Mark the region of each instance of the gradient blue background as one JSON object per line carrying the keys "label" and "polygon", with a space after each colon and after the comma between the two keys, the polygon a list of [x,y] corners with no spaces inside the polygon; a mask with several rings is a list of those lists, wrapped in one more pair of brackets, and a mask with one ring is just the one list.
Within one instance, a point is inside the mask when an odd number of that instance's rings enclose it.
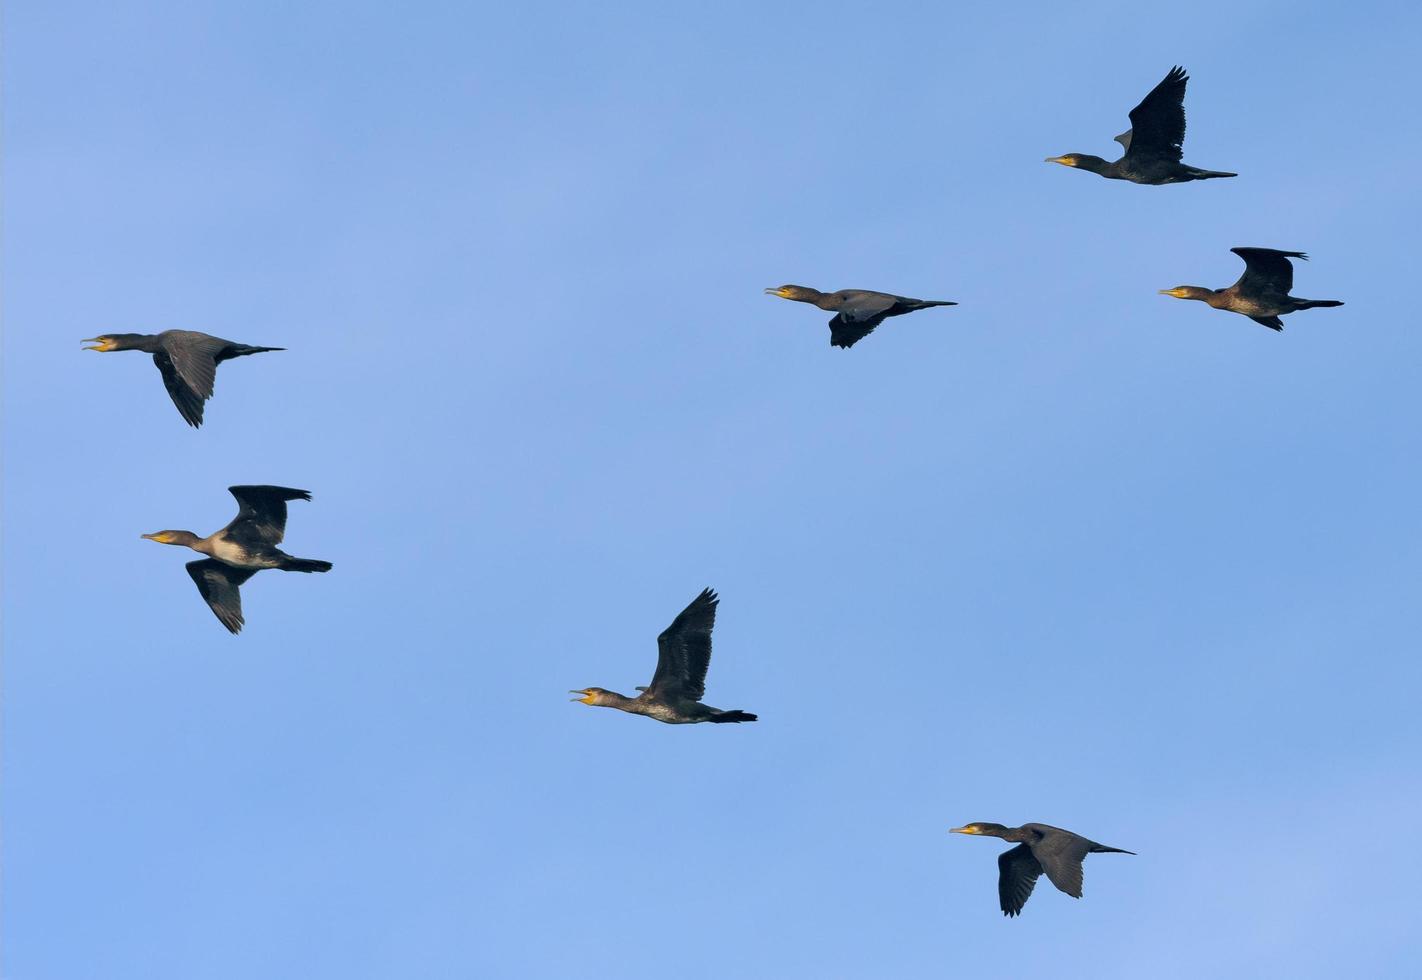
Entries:
{"label": "gradient blue background", "polygon": [[[933,977],[1410,977],[1417,967],[1419,684],[1419,478],[1415,51],[1422,15],[1406,3],[897,5],[19,2],[6,9],[5,559],[6,978]],[[138,540],[163,527],[213,531],[233,515],[229,483],[306,486],[316,499],[292,506],[288,550],[336,563],[329,576],[262,575],[244,589],[247,631],[227,636],[183,574],[184,553]],[[628,692],[651,677],[657,632],[706,584],[723,594],[707,701],[760,713],[756,726],[674,728],[569,703],[567,689],[594,684]],[[1121,184],[1042,163],[1047,154],[1110,151],[1132,105],[1177,62],[1191,70],[1186,161],[1241,177],[1162,189]],[[1082,903],[1041,884],[1021,920],[996,910],[996,842],[947,835],[968,820],[1051,822],[1141,854],[1090,858]],[[223,365],[203,430],[184,427],[147,356],[81,354],[80,337],[173,326],[290,349]],[[1295,292],[1348,305],[1289,317],[1283,335],[1155,290],[1236,279],[1235,244],[1306,250]],[[853,351],[830,350],[822,312],[761,295],[782,282],[877,288],[963,304],[892,321]]]}

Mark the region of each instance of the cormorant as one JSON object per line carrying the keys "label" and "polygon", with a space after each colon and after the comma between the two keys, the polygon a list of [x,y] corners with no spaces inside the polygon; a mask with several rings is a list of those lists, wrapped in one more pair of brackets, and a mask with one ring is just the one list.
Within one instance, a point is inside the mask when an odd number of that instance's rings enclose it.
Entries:
{"label": "cormorant", "polygon": [[1203,301],[1212,307],[1242,314],[1275,331],[1282,331],[1283,324],[1279,316],[1305,309],[1342,306],[1342,300],[1308,300],[1287,295],[1293,284],[1292,258],[1307,260],[1305,253],[1253,247],[1235,247],[1230,250],[1246,262],[1246,270],[1237,282],[1227,288],[1216,290],[1194,286],[1179,286],[1158,292],[1178,298]]}
{"label": "cormorant", "polygon": [[788,284],[778,287],[764,289],[766,293],[794,301],[810,303],[825,311],[833,311],[837,314],[829,321],[832,347],[848,348],[870,333],[886,318],[933,307],[959,305],[951,301],[928,301],[868,290],[848,289],[825,294],[812,288]]}
{"label": "cormorant", "polygon": [[711,637],[719,598],[714,591],[707,588],[683,610],[658,638],[658,665],[649,686],[636,688],[643,693],[634,699],[597,687],[569,691],[582,697],[571,699],[588,705],[609,707],[646,716],[668,724],[717,723],[734,723],[757,721],[757,715],[740,710],[720,710],[701,703],[704,692],[704,683],[711,653]]}
{"label": "cormorant", "polygon": [[1136,853],[1099,844],[1069,831],[1043,824],[1029,823],[1017,828],[1010,828],[999,824],[974,822],[949,832],[997,837],[1018,844],[998,856],[1000,908],[1006,916],[1018,916],[1034,888],[1037,879],[1044,871],[1058,889],[1075,898],[1082,897],[1083,862],[1087,853]]}
{"label": "cormorant", "polygon": [[1177,66],[1129,113],[1132,128],[1114,138],[1123,145],[1125,152],[1121,158],[1113,162],[1088,154],[1071,153],[1056,157],[1048,157],[1046,161],[1089,171],[1108,178],[1155,185],[1224,177],[1235,177],[1236,173],[1205,170],[1181,163],[1186,124],[1183,102],[1188,78],[1184,69]]}
{"label": "cormorant", "polygon": [[188,563],[185,567],[215,615],[232,634],[239,633],[244,623],[239,587],[260,570],[269,569],[310,573],[330,571],[331,562],[293,557],[275,547],[283,541],[287,513],[286,500],[311,500],[310,492],[304,490],[264,485],[240,485],[228,488],[239,504],[239,513],[227,526],[203,539],[187,530],[166,530],[140,536],[163,544],[184,546],[211,557]]}
{"label": "cormorant", "polygon": [[183,418],[192,427],[201,427],[205,402],[213,393],[217,364],[228,359],[262,352],[281,351],[285,348],[252,346],[241,344],[195,331],[170,330],[154,335],[132,334],[110,334],[86,339],[81,342],[97,344],[83,349],[103,352],[137,350],[152,354],[169,395]]}

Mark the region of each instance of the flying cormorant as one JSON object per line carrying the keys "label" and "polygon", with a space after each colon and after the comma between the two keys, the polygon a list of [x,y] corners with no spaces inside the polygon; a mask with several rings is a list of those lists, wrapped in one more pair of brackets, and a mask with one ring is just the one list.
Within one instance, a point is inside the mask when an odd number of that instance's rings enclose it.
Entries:
{"label": "flying cormorant", "polygon": [[171,399],[186,422],[197,429],[203,422],[204,401],[213,395],[216,365],[227,359],[263,352],[280,351],[285,348],[252,346],[241,344],[194,331],[168,330],[155,335],[131,334],[110,334],[86,339],[81,342],[97,344],[83,349],[104,352],[136,350],[152,354]]}
{"label": "flying cormorant", "polygon": [[1235,177],[1235,173],[1205,170],[1181,163],[1186,124],[1183,102],[1188,76],[1183,68],[1174,67],[1165,77],[1128,115],[1133,127],[1115,138],[1125,149],[1124,155],[1114,163],[1090,154],[1071,153],[1055,157],[1047,157],[1046,161],[1089,171],[1108,178],[1157,185],[1224,177]]}
{"label": "flying cormorant", "polygon": [[1203,301],[1212,307],[1242,314],[1275,331],[1282,331],[1283,325],[1280,316],[1306,309],[1342,306],[1342,300],[1308,300],[1287,295],[1293,284],[1293,268],[1289,258],[1308,259],[1304,253],[1253,247],[1235,247],[1230,250],[1245,260],[1246,270],[1237,282],[1227,288],[1216,290],[1195,286],[1179,286],[1158,292],[1178,298]]}
{"label": "flying cormorant", "polygon": [[1000,909],[1009,917],[1019,915],[1033,890],[1037,879],[1044,871],[1058,889],[1076,898],[1082,897],[1083,862],[1087,853],[1136,853],[1099,844],[1069,831],[1039,823],[1029,823],[1015,829],[993,823],[976,822],[950,830],[954,833],[997,837],[1018,845],[998,855]]}
{"label": "flying cormorant", "polygon": [[187,530],[166,530],[140,536],[162,544],[185,546],[210,557],[188,563],[186,569],[215,615],[231,633],[239,633],[244,623],[239,587],[260,570],[267,569],[301,572],[327,572],[333,567],[329,561],[294,558],[275,547],[283,541],[287,513],[286,500],[311,500],[309,491],[282,487],[241,485],[228,488],[239,503],[239,513],[227,526],[203,539]]}
{"label": "flying cormorant", "polygon": [[832,347],[848,348],[870,333],[886,318],[933,307],[959,305],[952,301],[922,300],[874,291],[853,289],[824,293],[812,288],[788,284],[779,287],[765,288],[766,293],[790,300],[812,304],[825,311],[833,311],[837,314],[829,321]]}
{"label": "flying cormorant", "polygon": [[668,724],[756,722],[757,715],[739,710],[722,710],[700,703],[704,693],[704,683],[711,653],[711,637],[719,598],[714,591],[707,588],[683,610],[658,638],[658,665],[649,686],[636,688],[642,692],[636,699],[595,687],[570,692],[581,696],[572,700],[589,705],[609,707],[649,717]]}

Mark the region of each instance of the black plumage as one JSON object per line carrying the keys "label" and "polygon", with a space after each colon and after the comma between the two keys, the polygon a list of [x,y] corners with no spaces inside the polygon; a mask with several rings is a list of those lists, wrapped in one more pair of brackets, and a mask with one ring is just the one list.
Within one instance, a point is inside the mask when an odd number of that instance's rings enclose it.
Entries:
{"label": "black plumage", "polygon": [[1235,177],[1236,173],[1206,170],[1181,163],[1186,124],[1183,102],[1188,78],[1184,69],[1177,66],[1129,113],[1132,128],[1114,138],[1124,147],[1124,155],[1114,162],[1089,154],[1071,153],[1056,157],[1048,157],[1046,161],[1084,170],[1109,178],[1144,184],[1159,185],[1214,178]]}

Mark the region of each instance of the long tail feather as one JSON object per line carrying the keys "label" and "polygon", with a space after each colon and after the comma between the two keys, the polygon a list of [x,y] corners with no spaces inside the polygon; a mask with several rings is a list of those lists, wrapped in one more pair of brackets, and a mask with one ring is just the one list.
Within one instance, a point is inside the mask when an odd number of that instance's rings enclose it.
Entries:
{"label": "long tail feather", "polygon": [[309,573],[316,572],[327,572],[334,566],[329,561],[295,558],[291,558],[280,566],[281,570]]}
{"label": "long tail feather", "polygon": [[719,724],[724,723],[729,723],[752,722],[758,720],[758,715],[740,710],[727,710],[711,717],[709,721]]}

